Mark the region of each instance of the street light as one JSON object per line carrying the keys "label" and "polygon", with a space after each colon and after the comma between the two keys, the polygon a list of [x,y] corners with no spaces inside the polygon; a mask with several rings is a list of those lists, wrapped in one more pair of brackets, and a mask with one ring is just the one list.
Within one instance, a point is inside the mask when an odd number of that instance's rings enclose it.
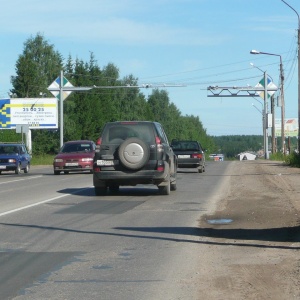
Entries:
{"label": "street light", "polygon": [[300,19],[299,15],[296,10],[285,1],[284,0],[280,0],[293,10],[296,14],[298,18],[298,43],[297,41],[298,47],[298,146],[297,151],[298,149],[298,154],[300,154]]}
{"label": "street light", "polygon": [[[251,49],[250,54],[256,54],[254,55],[261,54],[262,54],[274,56],[279,56],[280,58],[280,76],[281,82],[280,86],[281,96],[281,131],[282,147],[282,151],[284,155],[285,153],[285,127],[284,129],[285,121],[285,111],[284,92],[284,77],[283,68],[282,59],[281,55],[277,54],[270,53],[258,51],[256,50],[252,50]],[[265,81],[265,85],[267,85],[267,81]]]}
{"label": "street light", "polygon": [[[260,110],[253,102],[252,105],[262,116],[262,121],[263,135],[264,137],[265,131],[265,125],[264,127],[265,121],[265,114],[262,106],[262,110]],[[253,98],[256,100],[258,99]],[[258,103],[262,104],[261,102]]]}
{"label": "street light", "polygon": [[263,111],[261,111],[253,102],[252,105],[256,110],[258,110],[259,113],[263,115]]}
{"label": "street light", "polygon": [[[251,62],[250,64],[253,68],[257,68],[259,70],[263,73],[266,72],[264,71],[260,68],[258,66],[254,65],[255,64]],[[268,76],[272,81],[273,82],[274,82],[273,78],[268,74]]]}
{"label": "street light", "polygon": [[[274,95],[272,95],[271,98],[271,105],[272,123],[272,153],[274,154],[276,152],[275,139],[275,118],[274,99]],[[264,71],[255,65],[251,62],[250,65],[255,68],[256,68],[262,72],[263,74],[264,72]],[[269,76],[273,83],[274,82],[273,78],[268,74],[268,78]],[[258,101],[255,97],[254,99]]]}
{"label": "street light", "polygon": [[[267,104],[267,92],[268,94],[267,85],[267,73],[268,72],[264,71],[264,108],[263,113],[264,111],[264,121],[263,125],[264,135],[264,145],[265,159],[269,159],[268,142],[268,134],[267,117],[267,113],[268,109]],[[256,50],[252,50],[250,53],[253,51],[257,52]],[[257,54],[256,52],[255,54]]]}

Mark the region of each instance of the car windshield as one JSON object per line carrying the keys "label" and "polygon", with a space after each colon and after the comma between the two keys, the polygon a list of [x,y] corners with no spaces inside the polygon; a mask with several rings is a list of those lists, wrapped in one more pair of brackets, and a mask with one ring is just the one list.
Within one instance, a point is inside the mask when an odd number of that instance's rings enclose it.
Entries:
{"label": "car windshield", "polygon": [[62,149],[61,152],[64,153],[81,152],[92,152],[93,150],[91,144],[85,143],[72,143],[68,144],[65,144]]}
{"label": "car windshield", "polygon": [[19,153],[18,149],[19,148],[13,145],[6,145],[4,146],[0,146],[0,154],[14,154]]}
{"label": "car windshield", "polygon": [[197,142],[187,141],[177,141],[172,143],[172,148],[176,151],[199,151],[199,146]]}

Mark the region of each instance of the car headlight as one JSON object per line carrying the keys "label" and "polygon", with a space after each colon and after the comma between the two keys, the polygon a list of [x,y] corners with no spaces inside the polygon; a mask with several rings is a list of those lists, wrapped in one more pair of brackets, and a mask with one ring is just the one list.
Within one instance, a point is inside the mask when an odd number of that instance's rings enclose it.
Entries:
{"label": "car headlight", "polygon": [[54,162],[59,163],[63,162],[63,159],[54,159]]}
{"label": "car headlight", "polygon": [[9,159],[8,162],[11,163],[16,163],[16,159]]}
{"label": "car headlight", "polygon": [[82,158],[81,161],[86,162],[93,161],[93,158]]}

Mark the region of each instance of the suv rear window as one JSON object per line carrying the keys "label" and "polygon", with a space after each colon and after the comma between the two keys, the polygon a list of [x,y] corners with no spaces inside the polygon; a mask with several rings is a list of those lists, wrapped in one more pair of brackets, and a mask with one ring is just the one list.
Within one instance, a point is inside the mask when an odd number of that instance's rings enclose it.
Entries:
{"label": "suv rear window", "polygon": [[102,135],[104,138],[103,142],[108,143],[120,140],[125,140],[128,138],[136,137],[148,143],[155,143],[154,137],[155,135],[153,131],[153,127],[151,123],[132,123],[128,122],[130,123],[115,124],[111,124],[105,127]]}
{"label": "suv rear window", "polygon": [[193,151],[199,151],[200,149],[199,144],[197,142],[191,141],[173,141],[171,147],[172,145],[173,150],[182,151],[188,151],[186,150]]}

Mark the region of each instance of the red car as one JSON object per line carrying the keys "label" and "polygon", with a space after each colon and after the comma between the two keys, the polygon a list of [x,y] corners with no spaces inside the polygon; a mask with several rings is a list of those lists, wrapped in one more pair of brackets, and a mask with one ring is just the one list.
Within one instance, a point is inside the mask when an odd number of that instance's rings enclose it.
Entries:
{"label": "red car", "polygon": [[93,162],[95,151],[95,142],[88,140],[77,140],[75,141],[70,141],[65,143],[60,150],[60,152],[56,155],[54,159],[53,164],[54,175],[59,175],[63,171],[65,175],[71,172],[79,172],[88,171],[93,174]]}

